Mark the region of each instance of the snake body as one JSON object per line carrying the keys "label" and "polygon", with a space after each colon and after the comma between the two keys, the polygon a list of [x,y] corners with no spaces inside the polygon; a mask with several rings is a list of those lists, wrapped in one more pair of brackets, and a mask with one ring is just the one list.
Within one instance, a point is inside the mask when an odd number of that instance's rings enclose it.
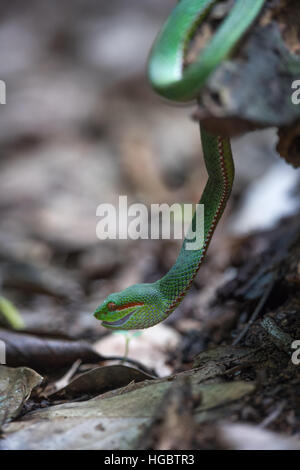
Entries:
{"label": "snake body", "polygon": [[[180,253],[175,263],[166,275],[154,283],[136,284],[127,288],[120,292],[110,294],[95,311],[95,317],[102,321],[102,325],[111,329],[140,329],[150,327],[166,319],[178,306],[188,291],[201,265],[215,229],[222,215],[231,192],[234,176],[234,166],[229,138],[211,135],[200,126],[201,139],[208,180],[199,203],[204,205],[204,238],[202,246],[197,249],[187,249],[188,239],[184,240]],[[181,0],[175,8],[156,39],[150,55],[148,73],[151,85],[160,95],[168,99],[178,101],[187,101],[197,98],[208,77],[223,60],[227,57],[257,16],[263,5],[265,0],[236,0],[232,9],[223,21],[210,41],[191,66],[184,68],[185,51],[194,33],[218,0]],[[197,217],[195,213],[192,222],[192,230],[196,230]]]}

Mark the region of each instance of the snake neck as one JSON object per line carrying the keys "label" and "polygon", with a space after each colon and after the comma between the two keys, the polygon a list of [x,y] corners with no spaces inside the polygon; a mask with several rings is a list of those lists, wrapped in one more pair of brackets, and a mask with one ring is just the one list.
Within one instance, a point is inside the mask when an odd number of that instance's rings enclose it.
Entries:
{"label": "snake neck", "polygon": [[[175,263],[165,276],[156,283],[159,290],[164,299],[165,308],[163,314],[164,319],[171,314],[183,299],[190,287],[201,265],[215,229],[219,220],[223,213],[230,195],[234,176],[234,167],[229,139],[218,136],[212,136],[201,128],[201,135],[202,145],[205,149],[204,156],[205,163],[208,175],[208,180],[199,203],[204,206],[204,218],[203,225],[204,231],[201,246],[194,249],[188,249],[191,240],[186,238],[185,239],[178,257]],[[191,225],[192,233],[199,233],[199,217],[198,220],[195,211]]]}

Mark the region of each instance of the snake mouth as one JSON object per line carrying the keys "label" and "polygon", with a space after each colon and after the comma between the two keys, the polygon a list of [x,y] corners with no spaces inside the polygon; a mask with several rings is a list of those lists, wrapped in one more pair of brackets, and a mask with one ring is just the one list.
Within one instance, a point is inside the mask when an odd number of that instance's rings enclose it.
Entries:
{"label": "snake mouth", "polygon": [[109,322],[107,321],[102,321],[102,325],[106,327],[119,327],[123,326],[132,315],[132,314],[136,312],[136,310],[134,310],[123,317],[117,320]]}

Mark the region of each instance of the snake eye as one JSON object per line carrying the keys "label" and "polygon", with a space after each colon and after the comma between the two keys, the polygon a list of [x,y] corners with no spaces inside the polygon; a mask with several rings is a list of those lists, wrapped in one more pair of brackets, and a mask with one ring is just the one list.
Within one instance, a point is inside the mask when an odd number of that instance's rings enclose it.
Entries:
{"label": "snake eye", "polygon": [[109,302],[107,305],[109,311],[115,311],[117,309],[117,305],[113,302]]}

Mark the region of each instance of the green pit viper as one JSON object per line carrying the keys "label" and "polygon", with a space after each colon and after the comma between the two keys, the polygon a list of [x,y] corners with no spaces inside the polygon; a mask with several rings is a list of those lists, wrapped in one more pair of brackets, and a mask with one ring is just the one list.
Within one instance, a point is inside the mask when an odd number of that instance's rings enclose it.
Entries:
{"label": "green pit viper", "polygon": [[[201,248],[196,250],[186,249],[187,238],[185,239],[176,262],[165,276],[153,283],[136,284],[127,288],[120,292],[110,294],[96,310],[94,314],[97,319],[101,320],[104,327],[124,330],[148,328],[163,321],[176,309],[187,293],[201,265],[215,229],[224,210],[231,191],[234,177],[234,167],[229,138],[211,135],[200,126],[201,139],[208,180],[199,203],[204,205],[204,241]],[[236,0],[231,10],[192,65],[184,67],[186,49],[196,30],[202,23],[213,7],[217,4],[219,0],[181,0],[172,12],[155,41],[149,58],[148,73],[150,82],[155,91],[165,98],[180,102],[188,101],[197,98],[208,77],[224,59],[230,55],[233,49],[260,12],[265,0]],[[195,213],[192,220],[192,228],[196,223]]]}

